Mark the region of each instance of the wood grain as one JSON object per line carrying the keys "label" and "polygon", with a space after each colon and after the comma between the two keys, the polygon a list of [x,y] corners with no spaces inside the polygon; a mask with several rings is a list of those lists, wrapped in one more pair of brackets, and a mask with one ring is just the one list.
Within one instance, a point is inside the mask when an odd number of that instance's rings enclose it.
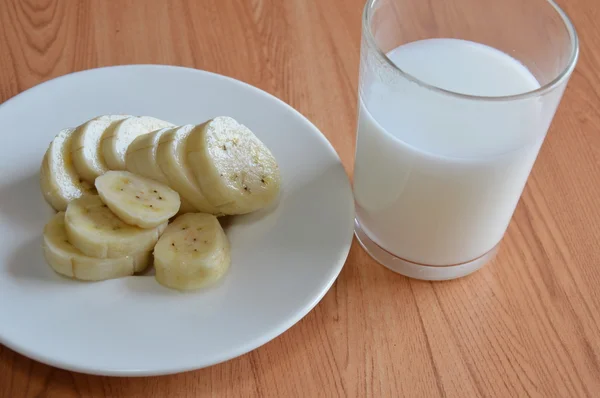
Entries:
{"label": "wood grain", "polygon": [[[0,397],[181,397],[204,396],[233,397],[368,397],[400,396],[413,397],[600,397],[600,76],[600,49],[599,10],[595,0],[563,0],[561,4],[575,22],[581,39],[581,57],[497,258],[482,270],[461,280],[439,283],[415,281],[399,276],[374,263],[356,243],[337,282],[319,305],[299,323],[277,339],[244,356],[210,368],[171,376],[147,378],[106,378],[67,372],[32,361],[0,346]],[[361,13],[364,0],[205,0],[120,0],[0,0],[0,102],[41,82],[71,72],[104,65],[139,63],[179,64],[217,72],[248,82],[285,100],[314,122],[333,144],[351,176],[354,150]]]}

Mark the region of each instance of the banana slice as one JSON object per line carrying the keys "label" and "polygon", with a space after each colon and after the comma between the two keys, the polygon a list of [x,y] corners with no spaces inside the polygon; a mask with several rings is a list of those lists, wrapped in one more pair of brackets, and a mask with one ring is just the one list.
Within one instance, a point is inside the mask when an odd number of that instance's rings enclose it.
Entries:
{"label": "banana slice", "polygon": [[97,281],[127,276],[144,270],[151,261],[151,252],[143,252],[130,256],[112,259],[100,259],[87,256],[69,243],[65,228],[65,213],[61,212],[56,214],[44,228],[43,239],[43,248],[44,256],[48,264],[58,273],[71,278],[88,281]]}
{"label": "banana slice", "polygon": [[141,228],[152,228],[165,223],[178,212],[180,205],[179,194],[163,184],[145,177],[138,176],[128,171],[110,171],[96,179],[95,185],[100,197],[110,210],[117,215],[120,219],[128,224],[137,226]]}
{"label": "banana slice", "polygon": [[116,216],[101,200],[99,196],[85,196],[69,203],[65,216],[66,233],[71,244],[88,256],[99,258],[115,258],[129,256],[137,253],[151,250],[166,227],[166,223],[151,229],[144,229],[127,224]]}
{"label": "banana slice", "polygon": [[96,177],[102,175],[109,169],[102,153],[100,144],[101,138],[107,129],[117,122],[131,116],[127,115],[104,115],[90,120],[77,128],[73,136],[73,140],[71,146],[74,165],[76,170],[83,179],[93,184]]}
{"label": "banana slice", "polygon": [[119,122],[106,131],[101,140],[102,152],[109,169],[114,170],[126,170],[126,154],[129,146],[138,136],[167,127],[174,127],[171,123],[153,117],[145,116],[140,117],[130,117]]}
{"label": "banana slice", "polygon": [[180,214],[193,213],[198,211],[191,203],[184,198],[180,196],[181,203],[180,208],[178,214]]}
{"label": "banana slice", "polygon": [[277,198],[280,188],[280,174],[277,162],[267,147],[248,128],[229,117],[218,117],[194,128],[190,135],[186,147],[189,162],[195,173],[202,190],[212,205],[216,206],[225,214],[242,214],[251,212],[267,206]]}
{"label": "banana slice", "polygon": [[176,191],[192,205],[197,211],[214,214],[222,214],[219,210],[208,202],[186,161],[186,156],[185,147],[187,138],[194,126],[192,125],[187,125],[163,133],[159,140],[156,156],[158,165],[168,180],[170,187]]}
{"label": "banana slice", "polygon": [[156,154],[159,141],[161,136],[167,131],[177,129],[175,128],[167,127],[137,137],[129,146],[126,153],[126,167],[128,171],[154,180],[168,185],[168,181],[158,164]]}
{"label": "banana slice", "polygon": [[64,129],[58,133],[45,153],[40,170],[40,183],[42,192],[45,199],[52,207],[58,211],[62,211],[66,210],[68,203],[73,200],[87,194],[95,194],[95,189],[92,185],[80,178],[73,166],[71,154],[71,146],[74,129]]}
{"label": "banana slice", "polygon": [[157,281],[167,287],[180,290],[196,289],[207,286],[216,282],[223,276],[230,266],[231,259],[228,239],[215,216],[204,213],[192,213],[179,216],[165,231],[154,248],[154,261]]}
{"label": "banana slice", "polygon": [[[158,144],[161,136],[166,132],[175,128],[164,128],[150,133],[139,136],[132,142],[128,148],[126,155],[126,166],[128,171],[154,180],[162,183],[168,185],[168,180],[158,165],[156,156]],[[182,214],[192,212],[197,212],[193,205],[180,195],[181,205],[178,213]]]}

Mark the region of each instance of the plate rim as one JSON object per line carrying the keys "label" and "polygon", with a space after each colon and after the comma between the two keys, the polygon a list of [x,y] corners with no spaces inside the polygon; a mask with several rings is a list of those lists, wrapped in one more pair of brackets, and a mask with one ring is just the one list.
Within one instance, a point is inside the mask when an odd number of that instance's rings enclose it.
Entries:
{"label": "plate rim", "polygon": [[30,350],[25,346],[13,343],[0,334],[0,343],[15,352],[26,357],[50,366],[69,371],[100,376],[137,377],[168,375],[207,368],[241,356],[259,348],[269,342],[280,336],[310,313],[329,291],[339,276],[346,262],[354,240],[354,222],[355,212],[353,195],[350,179],[338,153],[331,143],[318,127],[304,115],[285,101],[262,89],[232,77],[213,72],[191,67],[163,64],[129,64],[105,66],[81,70],[52,78],[37,84],[9,98],[0,104],[0,117],[5,110],[6,106],[23,97],[63,79],[69,79],[76,75],[93,73],[111,69],[143,68],[182,71],[207,75],[219,79],[227,80],[235,84],[240,84],[260,95],[265,95],[301,118],[309,126],[314,130],[315,134],[328,149],[344,172],[345,178],[345,190],[347,190],[349,201],[348,228],[344,239],[346,243],[340,248],[340,257],[332,268],[325,285],[309,304],[299,308],[293,315],[286,318],[279,327],[274,328],[254,339],[246,342],[236,349],[229,351],[213,360],[200,365],[171,366],[142,369],[109,369],[93,366],[83,366],[56,359],[50,356]]}

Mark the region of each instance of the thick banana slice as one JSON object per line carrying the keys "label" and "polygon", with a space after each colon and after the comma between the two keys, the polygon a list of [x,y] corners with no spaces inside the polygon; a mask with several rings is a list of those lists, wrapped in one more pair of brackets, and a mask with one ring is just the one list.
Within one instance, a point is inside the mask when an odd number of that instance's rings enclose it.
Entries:
{"label": "thick banana slice", "polygon": [[[156,154],[159,141],[161,136],[166,132],[175,128],[164,128],[150,133],[139,136],[130,144],[126,154],[126,166],[128,171],[154,180],[162,183],[168,185],[168,180],[158,165]],[[198,211],[184,198],[180,196],[181,204],[179,211],[181,214]]]}
{"label": "thick banana slice", "polygon": [[145,116],[140,117],[130,117],[119,122],[114,125],[108,130],[104,134],[101,142],[103,154],[109,169],[114,170],[126,170],[126,154],[129,146],[138,136],[167,127],[174,127],[171,123],[153,117]]}
{"label": "thick banana slice", "polygon": [[166,223],[151,229],[144,229],[127,224],[115,215],[101,200],[99,196],[85,196],[69,203],[65,216],[66,233],[71,244],[88,256],[99,258],[115,258],[129,256],[136,253],[150,251],[153,247],[166,226]]}
{"label": "thick banana slice", "polygon": [[102,153],[101,148],[101,139],[106,130],[119,121],[131,117],[128,115],[104,115],[90,120],[77,128],[73,136],[73,140],[71,146],[74,165],[79,175],[85,180],[93,184],[96,177],[102,175],[109,169]]}
{"label": "thick banana slice", "polygon": [[204,213],[191,213],[180,216],[165,230],[154,249],[154,262],[157,281],[167,287],[180,290],[187,290],[200,288],[212,284],[221,278],[228,269],[231,261],[229,243],[227,237],[215,216]]}
{"label": "thick banana slice", "polygon": [[158,164],[156,154],[159,141],[161,136],[167,131],[177,129],[175,128],[167,127],[137,137],[129,146],[126,153],[126,167],[128,171],[154,180],[168,185],[168,181]]}
{"label": "thick banana slice", "polygon": [[251,212],[267,206],[277,198],[280,188],[280,174],[277,162],[269,150],[248,128],[229,117],[218,117],[194,128],[189,137],[186,148],[188,155],[188,160],[195,173],[202,190],[212,205],[216,206],[225,214],[242,214]]}
{"label": "thick banana slice", "polygon": [[193,125],[187,125],[165,132],[160,138],[156,156],[158,165],[168,180],[170,187],[176,191],[194,207],[199,211],[214,214],[222,214],[219,210],[210,204],[202,192],[198,183],[195,178],[193,173],[186,161],[186,153],[185,148],[187,137],[194,127]]}
{"label": "thick banana slice", "polygon": [[100,197],[110,210],[122,220],[128,224],[137,226],[141,228],[153,228],[166,222],[178,212],[180,207],[180,201],[179,194],[163,184],[145,177],[139,176],[127,171],[110,171],[96,179],[95,185]]}
{"label": "thick banana slice", "polygon": [[73,166],[71,154],[71,145],[74,129],[64,129],[58,133],[45,153],[40,170],[40,183],[42,192],[45,199],[52,207],[58,211],[62,211],[66,210],[68,203],[73,200],[87,194],[95,194],[95,189],[93,185],[81,179]]}
{"label": "thick banana slice", "polygon": [[143,252],[130,256],[112,259],[100,259],[87,256],[69,243],[65,228],[65,213],[61,212],[56,214],[44,228],[43,239],[43,248],[44,256],[49,265],[58,273],[71,278],[88,281],[97,281],[127,276],[144,270],[151,261],[151,252]]}
{"label": "thick banana slice", "polygon": [[184,198],[180,196],[181,203],[180,208],[178,214],[183,214],[197,212],[198,210],[188,201]]}

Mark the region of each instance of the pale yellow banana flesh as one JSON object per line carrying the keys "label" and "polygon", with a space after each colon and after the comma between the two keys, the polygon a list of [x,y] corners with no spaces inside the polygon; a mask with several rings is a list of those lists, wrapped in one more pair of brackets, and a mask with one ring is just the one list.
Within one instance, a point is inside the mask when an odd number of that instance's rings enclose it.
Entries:
{"label": "pale yellow banana flesh", "polygon": [[[156,154],[159,141],[161,136],[166,132],[174,128],[168,127],[139,136],[132,142],[127,151],[126,158],[126,166],[128,171],[151,179],[162,183],[168,185],[169,183],[167,178],[159,167]],[[180,195],[181,206],[179,212],[181,214],[198,211],[190,202]]]}
{"label": "pale yellow banana flesh", "polygon": [[281,179],[278,165],[274,157],[267,147],[246,127],[229,117],[218,117],[196,127],[191,132],[187,141],[186,149],[189,163],[194,172],[202,191],[211,204],[215,206],[224,214],[245,214],[266,207],[277,199],[280,189]]}
{"label": "pale yellow banana flesh", "polygon": [[187,138],[193,127],[192,125],[187,125],[176,129],[165,132],[160,138],[156,156],[158,165],[163,173],[167,178],[170,187],[176,191],[198,211],[214,214],[220,214],[219,210],[210,204],[201,190],[199,185],[194,176],[194,174],[187,163],[185,147]]}
{"label": "pale yellow banana flesh", "polygon": [[121,120],[126,119],[130,115],[103,115],[90,120],[78,127],[74,132],[71,147],[74,165],[77,172],[82,179],[93,184],[96,178],[108,171],[108,167],[101,150],[101,139],[105,132],[112,126]]}
{"label": "pale yellow banana flesh", "polygon": [[104,134],[101,141],[102,151],[107,165],[110,170],[126,170],[126,154],[129,146],[138,136],[167,127],[174,126],[170,123],[156,118],[146,116],[140,117],[131,117],[114,124]]}
{"label": "pale yellow banana flesh", "polygon": [[66,210],[68,203],[73,200],[82,196],[95,193],[95,189],[93,185],[81,179],[74,168],[71,155],[71,146],[74,129],[64,129],[58,133],[50,145],[44,156],[40,170],[40,184],[43,196],[46,200],[55,210],[60,211]]}
{"label": "pale yellow banana flesh", "polygon": [[184,198],[180,196],[181,203],[180,208],[178,214],[182,214],[198,212],[198,210],[188,201]]}
{"label": "pale yellow banana flesh", "polygon": [[115,258],[129,256],[137,253],[151,251],[166,226],[166,223],[152,229],[143,229],[126,223],[114,214],[101,200],[99,196],[85,196],[69,203],[65,216],[66,232],[70,243],[86,255],[97,258]]}
{"label": "pale yellow banana flesh", "polygon": [[55,215],[44,228],[43,241],[43,248],[44,256],[49,265],[58,273],[71,278],[87,281],[97,281],[127,276],[144,270],[151,261],[151,252],[143,252],[120,258],[100,259],[87,256],[69,243],[65,228],[65,212],[60,212]]}
{"label": "pale yellow banana flesh", "polygon": [[101,199],[115,215],[128,224],[137,226],[141,228],[153,228],[165,223],[179,211],[180,205],[179,194],[167,186],[151,179],[139,176],[127,171],[109,171],[96,179],[96,188]]}
{"label": "pale yellow banana flesh", "polygon": [[[218,117],[198,126],[189,125],[177,127],[160,119],[122,115],[107,115],[90,120],[76,130],[66,129],[58,134],[46,152],[40,171],[40,182],[45,199],[56,209],[62,211],[49,222],[44,231],[44,256],[55,272],[80,280],[101,280],[130,275],[144,270],[152,261],[153,248],[157,282],[167,287],[180,290],[198,289],[213,284],[222,278],[229,268],[231,260],[229,241],[215,215],[248,213],[266,207],[277,199],[280,190],[281,178],[277,162],[267,147],[246,127],[229,117]],[[180,215],[168,226],[168,220],[176,214]]]}
{"label": "pale yellow banana flesh", "polygon": [[154,254],[154,262],[157,281],[167,287],[179,290],[188,290],[201,288],[213,284],[223,277],[230,265],[231,259],[228,239],[217,219],[214,215],[203,213],[190,213],[178,217],[173,223],[169,225],[155,247]]}
{"label": "pale yellow banana flesh", "polygon": [[126,167],[128,171],[154,180],[168,185],[168,180],[158,165],[156,157],[156,153],[160,137],[166,132],[175,128],[168,127],[162,129],[156,130],[152,132],[138,136],[128,147],[126,155]]}

